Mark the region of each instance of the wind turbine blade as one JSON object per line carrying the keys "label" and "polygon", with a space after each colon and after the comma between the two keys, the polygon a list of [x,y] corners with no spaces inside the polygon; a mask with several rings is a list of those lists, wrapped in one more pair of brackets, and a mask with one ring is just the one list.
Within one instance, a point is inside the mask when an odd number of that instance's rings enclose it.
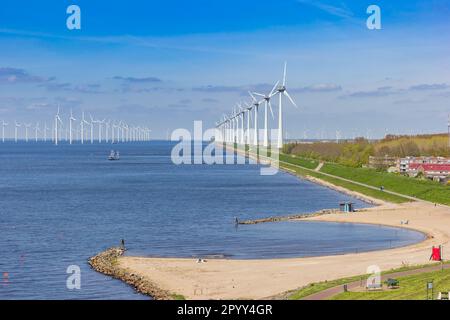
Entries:
{"label": "wind turbine blade", "polygon": [[272,119],[274,119],[274,114],[272,109],[270,99],[268,102],[269,109],[271,113]]}
{"label": "wind turbine blade", "polygon": [[285,86],[286,82],[286,73],[287,63],[285,60],[284,66],[283,81],[283,86]]}
{"label": "wind turbine blade", "polygon": [[[258,96],[265,97],[265,95],[260,93],[253,92],[253,94]],[[256,98],[255,101],[256,103]]]}
{"label": "wind turbine blade", "polygon": [[284,94],[297,109],[298,107],[291,97],[290,96],[287,91],[284,91]]}
{"label": "wind turbine blade", "polygon": [[248,92],[251,97],[253,101],[256,101],[256,99],[252,93],[253,92],[248,91]]}
{"label": "wind turbine blade", "polygon": [[271,91],[269,95],[269,97],[271,97],[278,86],[279,85],[279,81],[277,81]]}

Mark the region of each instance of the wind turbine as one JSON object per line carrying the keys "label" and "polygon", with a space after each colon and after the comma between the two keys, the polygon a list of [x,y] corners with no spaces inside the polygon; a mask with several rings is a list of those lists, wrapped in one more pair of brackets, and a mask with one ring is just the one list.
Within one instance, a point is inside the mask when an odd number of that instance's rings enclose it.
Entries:
{"label": "wind turbine", "polygon": [[109,141],[109,135],[111,123],[111,120],[107,120],[109,121],[105,122],[105,131],[106,129],[105,136],[105,140],[107,144]]}
{"label": "wind turbine", "polygon": [[[130,141],[129,138],[130,138],[129,135],[129,128],[128,124],[123,124],[123,128],[125,129],[125,141],[129,142]],[[145,132],[147,133],[148,128],[145,128]]]}
{"label": "wind turbine", "polygon": [[69,125],[69,142],[71,145],[73,140],[72,137],[73,131],[72,126],[72,122],[76,120],[73,115],[72,110],[71,108],[70,112]]}
{"label": "wind turbine", "polygon": [[[118,139],[116,141],[116,137],[115,128],[117,128],[116,122],[114,121],[112,122],[111,131],[111,141],[114,145],[115,142],[118,142]],[[117,133],[117,138],[118,138],[118,134]]]}
{"label": "wind turbine", "polygon": [[[242,108],[243,110],[241,102],[236,104],[237,107],[238,108],[234,110],[235,116],[234,114],[236,125],[236,142],[239,143],[243,143],[243,129]],[[242,122],[242,127],[241,125]]]}
{"label": "wind turbine", "polygon": [[233,144],[237,142],[237,125],[236,121],[237,117],[236,107],[234,107],[232,113],[231,117],[230,117],[232,121],[232,142]]}
{"label": "wind turbine", "polygon": [[243,106],[242,108],[242,104],[239,104],[240,113],[239,111],[238,116],[240,118],[241,122],[241,127],[239,131],[240,131],[240,138],[239,136],[240,143],[245,145],[245,141],[244,132],[245,132],[244,127],[244,119],[246,110]]}
{"label": "wind turbine", "polygon": [[49,130],[49,128],[47,126],[46,121],[44,124],[44,129],[43,127],[44,133],[44,140],[46,143],[47,139],[47,130]]}
{"label": "wind turbine", "polygon": [[82,111],[82,118],[80,124],[80,136],[81,144],[84,144],[84,139],[85,135],[84,124],[88,124],[89,126],[89,122],[87,121],[86,120],[84,116],[84,111]]}
{"label": "wind turbine", "polygon": [[246,139],[246,144],[250,145],[251,140],[250,137],[250,125],[251,115],[251,111],[253,107],[247,103],[245,101],[247,117],[247,122]]}
{"label": "wind turbine", "polygon": [[5,140],[5,127],[9,124],[7,123],[6,123],[3,119],[2,122],[2,141],[4,144]]}
{"label": "wind turbine", "polygon": [[[121,132],[121,141],[124,142],[126,141],[126,135],[127,125],[123,122],[122,121],[120,126]],[[141,134],[143,135],[143,129],[144,131],[143,127],[141,130]]]}
{"label": "wind turbine", "polygon": [[24,124],[25,128],[25,141],[28,142],[28,130],[31,126],[31,123],[27,124]]}
{"label": "wind turbine", "polygon": [[90,115],[90,120],[91,118],[90,127],[90,140],[91,144],[93,144],[94,138],[93,130],[94,126],[94,122],[95,124],[96,122],[93,118],[91,114]]}
{"label": "wind turbine", "polygon": [[37,122],[35,128],[34,127],[35,131],[35,141],[38,142],[38,131],[40,131],[39,124],[39,122]]}
{"label": "wind turbine", "polygon": [[16,121],[15,122],[15,143],[17,143],[18,132],[18,128],[22,125]]}
{"label": "wind turbine", "polygon": [[59,135],[58,129],[58,125],[60,122],[62,126],[62,121],[59,115],[60,110],[58,105],[57,113],[54,120],[55,121],[54,125],[55,133],[54,131],[55,137],[55,145],[58,145],[58,137],[59,139],[58,133]]}
{"label": "wind turbine", "polygon": [[[266,95],[259,93],[253,92],[254,95],[257,95],[263,97],[265,103],[264,114],[264,129],[263,133],[264,133],[263,141],[263,145],[264,147],[268,147],[269,136],[268,123],[268,110],[269,108],[272,116],[272,120],[274,118],[273,111],[271,106],[270,99],[275,95],[275,91],[278,86],[279,82],[278,80],[268,95]],[[254,98],[252,94],[252,98]],[[256,100],[255,98],[254,101]]]}
{"label": "wind turbine", "polygon": [[259,106],[261,102],[256,99],[253,94],[249,92],[250,95],[253,101],[254,113],[254,138],[253,145],[258,146],[259,142],[258,138],[258,112]]}
{"label": "wind turbine", "polygon": [[284,65],[283,80],[282,85],[277,87],[277,94],[279,94],[279,103],[278,124],[278,140],[277,145],[278,143],[278,148],[281,149],[283,145],[283,124],[282,103],[282,97],[283,95],[287,97],[292,104],[297,108],[299,108],[297,106],[286,90],[286,72],[287,64],[286,61]]}
{"label": "wind turbine", "polygon": [[101,120],[97,120],[96,122],[98,125],[98,142],[101,143],[102,141],[102,124],[104,124],[105,120],[105,119]]}

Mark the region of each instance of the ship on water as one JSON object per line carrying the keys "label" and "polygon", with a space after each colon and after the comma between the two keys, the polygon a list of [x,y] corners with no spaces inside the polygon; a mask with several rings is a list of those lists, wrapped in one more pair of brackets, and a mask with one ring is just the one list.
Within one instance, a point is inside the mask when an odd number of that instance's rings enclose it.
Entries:
{"label": "ship on water", "polygon": [[109,157],[108,155],[108,160],[119,160],[120,158],[120,156],[119,151],[117,151],[111,150]]}

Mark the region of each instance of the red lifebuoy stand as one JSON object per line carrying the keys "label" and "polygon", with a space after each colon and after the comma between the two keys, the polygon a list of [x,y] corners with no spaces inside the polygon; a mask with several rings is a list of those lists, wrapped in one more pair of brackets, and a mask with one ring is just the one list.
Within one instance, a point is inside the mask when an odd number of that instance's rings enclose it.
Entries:
{"label": "red lifebuoy stand", "polygon": [[437,261],[442,261],[442,248],[441,246],[437,247],[432,246],[432,253],[430,259],[430,260]]}

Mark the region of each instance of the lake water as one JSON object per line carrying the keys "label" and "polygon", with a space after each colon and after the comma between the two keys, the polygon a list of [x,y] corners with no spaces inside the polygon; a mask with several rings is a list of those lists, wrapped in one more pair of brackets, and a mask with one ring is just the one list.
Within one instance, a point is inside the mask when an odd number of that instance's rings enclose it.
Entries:
{"label": "lake water", "polygon": [[[234,218],[251,219],[269,216],[312,212],[325,208],[336,208],[341,201],[354,201],[358,209],[369,205],[334,191],[281,172],[273,176],[260,176],[258,165],[173,165],[169,154],[174,143],[163,141],[154,141],[145,143],[68,145],[63,143],[56,147],[50,143],[0,142],[0,299],[149,299],[121,282],[92,271],[87,263],[88,258],[109,247],[118,245],[124,239],[131,255],[191,257],[215,255],[243,259],[321,255],[373,250],[406,245],[422,240],[423,234],[403,229],[364,225],[311,222],[285,222],[235,226]],[[70,264],[81,267],[81,290],[70,290],[66,288],[67,268]],[[122,155],[120,161],[106,161],[111,148],[118,149]]]}

